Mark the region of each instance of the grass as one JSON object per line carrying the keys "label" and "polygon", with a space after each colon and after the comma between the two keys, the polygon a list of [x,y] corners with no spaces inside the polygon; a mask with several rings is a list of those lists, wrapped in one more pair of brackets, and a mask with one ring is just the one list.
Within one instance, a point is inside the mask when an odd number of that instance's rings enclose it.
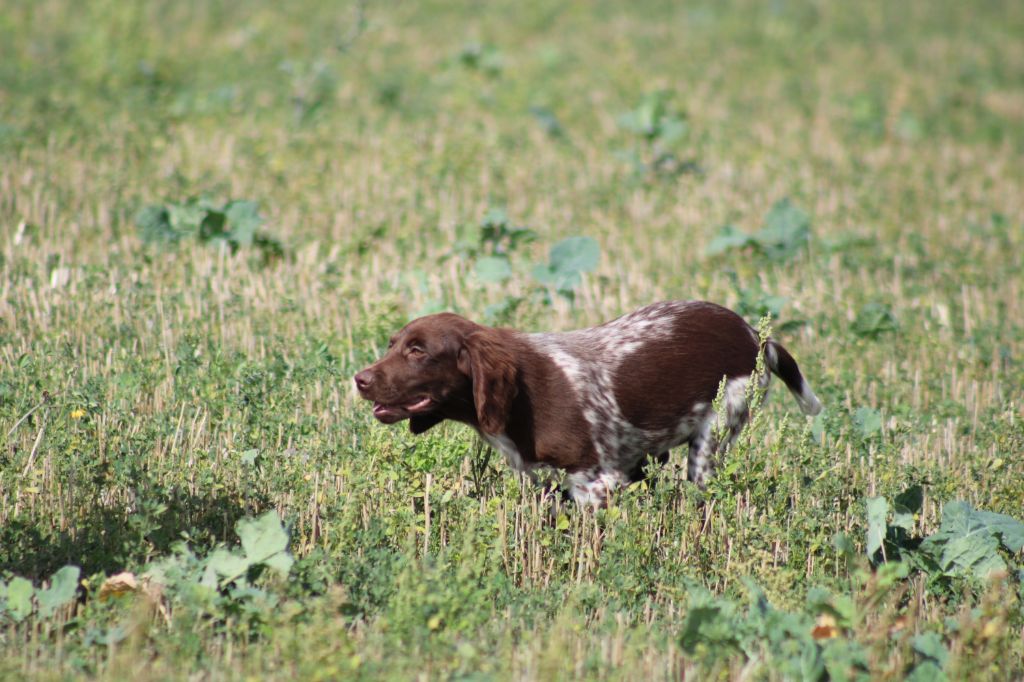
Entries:
{"label": "grass", "polygon": [[[0,676],[41,678],[561,678],[796,677],[1007,679],[1024,675],[1021,557],[999,548],[1006,569],[986,577],[866,556],[867,501],[921,486],[924,498],[907,534],[917,539],[937,532],[947,501],[1020,518],[1024,499],[1024,255],[1024,7],[1013,2],[537,3],[134,3],[13,0],[0,17],[0,582],[20,576],[42,586],[67,563],[82,568],[77,601],[16,620],[0,592]],[[350,375],[380,354],[389,335],[413,315],[441,308],[541,331],[593,324],[662,298],[710,298],[757,318],[766,311],[827,407],[826,419],[806,423],[787,394],[777,390],[704,496],[683,481],[678,452],[654,491],[631,489],[598,514],[560,507],[517,478],[464,427],[447,425],[419,438],[377,424],[352,389]],[[284,255],[187,236],[172,244],[143,242],[134,220],[146,205],[184,205],[200,195],[216,206],[251,199]],[[218,545],[237,546],[236,521],[275,509],[289,530],[294,564],[285,580],[257,566],[240,582],[201,583],[204,563]],[[510,252],[511,277],[482,284],[458,239],[496,207],[537,236]],[[602,259],[567,298],[539,286],[530,271],[558,241],[580,234],[597,240]],[[811,226],[807,242],[760,248],[774,206],[787,198]],[[103,581],[121,570],[141,575],[159,564],[175,573],[162,586],[117,599],[99,599]],[[657,100],[659,124],[645,129],[636,113]],[[724,234],[755,235],[733,248],[707,248]],[[814,601],[815,587],[828,589],[832,607]]]}

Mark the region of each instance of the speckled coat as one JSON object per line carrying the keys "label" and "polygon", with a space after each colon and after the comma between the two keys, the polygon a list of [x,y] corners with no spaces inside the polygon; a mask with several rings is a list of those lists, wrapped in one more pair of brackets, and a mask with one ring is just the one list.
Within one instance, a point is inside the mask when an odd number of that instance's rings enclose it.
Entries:
{"label": "speckled coat", "polygon": [[[735,439],[749,419],[748,387],[761,347],[756,331],[735,313],[715,304],[699,301],[668,301],[653,304],[596,327],[563,333],[528,333],[482,326],[448,312],[414,320],[393,337],[386,356],[354,377],[360,395],[374,402],[374,415],[386,424],[408,418],[413,433],[420,433],[447,418],[470,424],[517,469],[530,473],[543,466],[565,470],[568,491],[581,505],[604,505],[611,490],[641,478],[648,455],[663,463],[672,447],[688,444],[688,477],[702,487],[714,469],[715,455]],[[806,414],[815,414],[822,408],[790,354],[774,339],[764,344],[764,366],[783,380]],[[726,387],[718,414],[711,407],[724,378]],[[766,372],[758,379],[766,389],[771,375]]]}

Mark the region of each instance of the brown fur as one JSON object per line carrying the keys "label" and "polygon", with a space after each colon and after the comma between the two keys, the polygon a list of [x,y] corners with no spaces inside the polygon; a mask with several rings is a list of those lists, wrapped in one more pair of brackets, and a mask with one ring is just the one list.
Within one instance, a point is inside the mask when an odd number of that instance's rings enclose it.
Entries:
{"label": "brown fur", "polygon": [[[643,477],[647,455],[664,464],[669,448],[688,442],[690,478],[701,486],[714,469],[714,455],[737,435],[750,416],[740,387],[753,373],[760,348],[756,332],[735,313],[712,303],[671,301],[651,305],[598,327],[561,334],[526,334],[514,330],[485,327],[448,312],[413,320],[393,337],[386,355],[354,377],[361,396],[374,402],[374,415],[386,424],[409,418],[411,432],[419,434],[446,419],[467,423],[503,452],[512,464],[526,472],[541,464],[567,471],[576,499],[599,504],[616,485]],[[769,340],[765,355],[767,369],[782,377],[808,415],[822,408],[804,381],[794,360],[778,342]],[[714,414],[712,404],[724,378],[734,390],[721,414]],[[730,438],[719,443],[708,425],[719,419],[729,428]]]}
{"label": "brown fur", "polygon": [[[521,332],[478,325],[458,316],[446,313],[414,320],[394,336],[387,352],[380,360],[356,375],[356,383],[362,396],[377,403],[402,405],[427,392],[436,398],[431,412],[409,415],[411,432],[420,434],[446,419],[462,422],[491,435],[505,434],[513,441],[527,464],[541,464],[572,471],[593,466],[596,461],[582,414],[567,397],[572,393],[567,381],[550,360],[532,349]],[[409,349],[412,344],[422,344],[428,358],[410,357]]]}
{"label": "brown fur", "polygon": [[641,428],[654,430],[668,428],[674,424],[696,404],[711,405],[722,379],[750,375],[754,369],[758,348],[758,344],[745,321],[730,311],[716,307],[695,308],[689,313],[676,316],[670,337],[655,339],[645,345],[643,353],[635,353],[627,357],[617,370],[615,380],[615,396],[625,418],[631,423]]}

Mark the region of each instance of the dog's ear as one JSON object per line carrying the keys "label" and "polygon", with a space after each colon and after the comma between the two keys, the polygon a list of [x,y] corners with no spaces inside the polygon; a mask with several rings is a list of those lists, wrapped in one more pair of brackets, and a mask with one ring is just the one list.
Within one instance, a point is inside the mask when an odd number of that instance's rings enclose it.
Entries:
{"label": "dog's ear", "polygon": [[483,328],[467,336],[458,357],[458,369],[471,378],[475,408],[480,429],[487,434],[497,435],[505,432],[512,403],[518,392],[516,383],[517,371],[514,356],[503,342],[499,332],[489,328]]}
{"label": "dog's ear", "polygon": [[444,420],[443,417],[432,414],[425,414],[421,415],[414,415],[409,418],[409,427],[412,434],[418,435],[428,430],[439,423]]}

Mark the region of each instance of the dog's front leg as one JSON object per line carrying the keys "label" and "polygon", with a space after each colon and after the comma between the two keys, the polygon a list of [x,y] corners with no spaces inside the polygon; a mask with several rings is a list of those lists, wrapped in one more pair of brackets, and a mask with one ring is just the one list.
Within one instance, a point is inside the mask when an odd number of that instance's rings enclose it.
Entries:
{"label": "dog's front leg", "polygon": [[584,507],[602,508],[607,506],[610,497],[614,491],[628,484],[628,476],[618,471],[596,468],[583,471],[570,473],[566,478],[567,487],[570,494],[576,503]]}

